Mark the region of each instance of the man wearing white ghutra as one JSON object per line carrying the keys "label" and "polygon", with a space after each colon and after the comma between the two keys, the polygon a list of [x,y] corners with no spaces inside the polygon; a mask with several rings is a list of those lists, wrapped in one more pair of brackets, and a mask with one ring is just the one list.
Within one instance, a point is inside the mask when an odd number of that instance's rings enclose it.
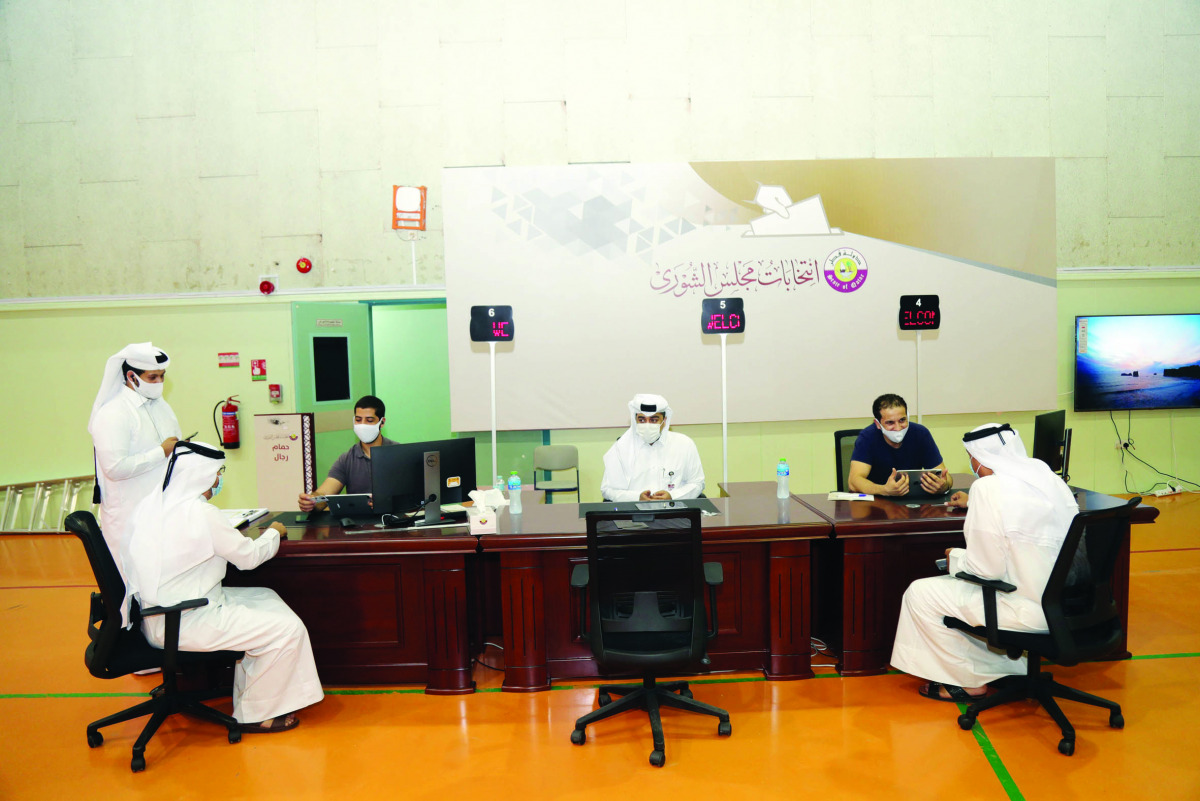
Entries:
{"label": "man wearing white ghutra", "polygon": [[88,426],[95,448],[96,484],[103,534],[116,563],[124,576],[121,549],[133,510],[139,502],[161,485],[168,458],[182,434],[178,420],[163,395],[165,373],[170,364],[168,355],[150,343],[129,344],[107,360]]}

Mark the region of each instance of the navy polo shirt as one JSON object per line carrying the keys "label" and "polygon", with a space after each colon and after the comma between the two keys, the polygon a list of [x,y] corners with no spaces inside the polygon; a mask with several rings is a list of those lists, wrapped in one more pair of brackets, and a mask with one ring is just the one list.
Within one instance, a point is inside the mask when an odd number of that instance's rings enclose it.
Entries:
{"label": "navy polo shirt", "polygon": [[867,479],[876,484],[885,484],[893,469],[904,470],[935,468],[944,461],[928,429],[918,423],[910,423],[906,435],[899,448],[894,448],[887,442],[883,433],[873,423],[862,430],[856,440],[851,459],[871,466]]}

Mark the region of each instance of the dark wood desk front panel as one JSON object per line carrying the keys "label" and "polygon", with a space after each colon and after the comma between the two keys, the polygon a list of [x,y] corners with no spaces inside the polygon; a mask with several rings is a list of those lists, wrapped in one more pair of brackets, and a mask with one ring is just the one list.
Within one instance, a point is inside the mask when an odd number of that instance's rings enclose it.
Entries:
{"label": "dark wood desk front panel", "polygon": [[[871,501],[829,501],[825,494],[794,496],[833,525],[835,538],[814,551],[815,598],[814,635],[826,640],[839,656],[838,670],[844,675],[876,675],[887,671],[903,594],[912,580],[937,575],[935,560],[943,556],[946,548],[964,547],[963,524],[967,512],[952,507],[924,505],[910,507],[905,503],[882,499]],[[1126,530],[1113,584],[1125,632],[1128,624],[1129,535]],[[1080,510],[1110,508],[1126,502],[1122,499],[1076,488]],[[1153,520],[1157,510],[1149,508],[1134,515],[1138,522]],[[955,487],[969,486],[974,476],[955,474]],[[1129,657],[1124,634],[1113,658]]]}
{"label": "dark wood desk front panel", "polygon": [[431,694],[472,693],[471,656],[468,644],[468,564],[477,550],[477,540],[462,528],[426,532],[390,532],[347,530],[335,525],[290,528],[277,556],[253,571],[242,572],[231,566],[226,580],[229,585],[265,586],[275,590],[301,617],[309,631],[321,680],[329,684],[419,683]]}
{"label": "dark wood desk front panel", "polygon": [[[762,670],[772,679],[810,678],[811,540],[829,538],[831,526],[790,498],[782,506],[787,522],[780,523],[780,506],[773,497],[714,499],[723,515],[704,518],[705,560],[721,562],[725,580],[717,595],[719,634],[708,647],[713,670]],[[588,642],[579,635],[579,595],[571,590],[569,580],[573,565],[587,561],[585,523],[572,503],[527,508],[519,521],[502,512],[498,534],[481,536],[482,552],[499,554],[502,621],[506,664],[504,690],[531,691],[547,689],[553,679],[599,676]]]}

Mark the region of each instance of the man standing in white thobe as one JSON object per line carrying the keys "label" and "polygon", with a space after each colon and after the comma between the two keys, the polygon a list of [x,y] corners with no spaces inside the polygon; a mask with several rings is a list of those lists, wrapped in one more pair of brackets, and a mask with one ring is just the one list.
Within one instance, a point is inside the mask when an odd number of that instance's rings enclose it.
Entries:
{"label": "man standing in white thobe", "polygon": [[[171,605],[193,598],[208,598],[208,605],[183,612],[180,625],[179,646],[182,651],[245,651],[234,672],[233,715],[246,732],[278,732],[295,728],[300,722],[294,711],[322,700],[323,695],[306,626],[272,589],[223,587],[222,582],[228,563],[250,571],[276,554],[284,527],[276,521],[256,539],[250,539],[229,524],[223,511],[207,502],[222,489],[225,455],[220,449],[200,443],[179,443],[166,469],[165,487],[151,494],[135,510],[123,553],[128,577],[124,613],[128,627],[130,599],[136,599],[140,606]],[[161,615],[142,620],[142,631],[153,646],[163,648],[165,621]]]}
{"label": "man standing in white thobe", "polygon": [[670,430],[672,411],[664,397],[650,394],[637,394],[629,403],[630,427],[604,455],[605,470],[601,484],[601,493],[606,500],[619,502],[697,498],[701,495],[705,486],[703,469],[695,443],[687,436]]}
{"label": "man standing in white thobe", "polygon": [[944,625],[943,616],[953,616],[973,626],[985,625],[982,588],[953,577],[960,571],[1013,584],[1018,590],[997,595],[997,618],[1000,628],[1045,633],[1047,626],[1040,599],[1078,506],[1068,486],[1042,462],[1028,457],[1018,433],[1007,425],[985,424],[962,438],[977,479],[968,494],[957,492],[949,503],[968,509],[964,527],[966,549],[947,549],[948,575],[915,580],[904,595],[891,662],[897,669],[929,680],[918,691],[923,696],[944,701],[964,701],[987,694],[986,684],[996,679],[1026,673],[1026,657],[1010,660],[1004,653],[990,650],[986,642]]}
{"label": "man standing in white thobe", "polygon": [[174,412],[163,396],[165,373],[170,363],[168,355],[147,342],[129,345],[107,360],[99,392],[95,400],[88,427],[94,442],[96,466],[96,487],[99,495],[102,532],[119,570],[124,574],[121,556],[121,547],[134,508],[160,485],[168,458],[182,433]]}

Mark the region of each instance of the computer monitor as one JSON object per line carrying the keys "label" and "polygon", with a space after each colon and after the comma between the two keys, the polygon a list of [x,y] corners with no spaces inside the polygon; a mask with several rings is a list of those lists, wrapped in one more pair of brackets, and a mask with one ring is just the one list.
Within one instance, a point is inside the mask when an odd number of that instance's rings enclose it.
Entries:
{"label": "computer monitor", "polygon": [[1065,409],[1035,416],[1035,424],[1032,456],[1046,463],[1052,471],[1064,474],[1067,459],[1068,433],[1065,424]]}
{"label": "computer monitor", "polygon": [[475,441],[472,436],[452,439],[374,447],[371,452],[373,509],[378,514],[396,514],[416,510],[424,504],[426,524],[442,522],[440,508],[444,504],[464,502],[475,487]]}

